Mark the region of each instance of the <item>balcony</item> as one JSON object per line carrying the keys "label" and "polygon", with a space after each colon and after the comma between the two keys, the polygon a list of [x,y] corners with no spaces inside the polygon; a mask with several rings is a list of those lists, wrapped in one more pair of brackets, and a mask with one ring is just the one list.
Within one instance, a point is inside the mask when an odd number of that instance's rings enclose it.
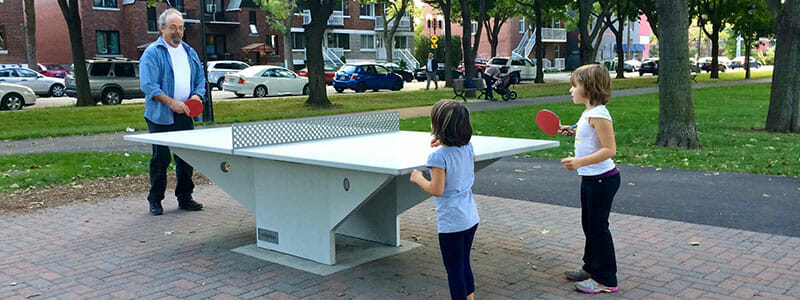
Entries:
{"label": "balcony", "polygon": [[[384,27],[383,18],[376,16],[375,21],[375,26],[374,31],[382,31],[393,27],[396,20],[390,21],[388,22],[388,26]],[[398,26],[398,30],[405,31],[411,30],[411,23],[410,18],[407,14],[401,18]]]}
{"label": "balcony", "polygon": [[566,42],[566,29],[562,28],[542,28],[542,42]]}
{"label": "balcony", "polygon": [[[344,16],[343,11],[333,11],[330,17],[329,17],[327,25],[330,26],[344,26]],[[311,17],[310,10],[303,10],[302,14],[303,18],[303,26],[308,25],[311,21]]]}

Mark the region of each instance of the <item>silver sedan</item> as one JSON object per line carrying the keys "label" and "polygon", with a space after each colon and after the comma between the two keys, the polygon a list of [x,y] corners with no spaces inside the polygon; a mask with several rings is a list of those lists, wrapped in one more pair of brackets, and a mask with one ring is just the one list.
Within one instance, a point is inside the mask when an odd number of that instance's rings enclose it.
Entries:
{"label": "silver sedan", "polygon": [[9,83],[23,85],[29,87],[38,95],[54,97],[62,97],[65,93],[65,89],[64,80],[60,78],[47,77],[32,70],[27,68],[17,67],[12,68],[6,68],[0,69],[0,82],[5,83]]}
{"label": "silver sedan", "polygon": [[0,83],[0,110],[18,110],[25,106],[35,105],[36,97],[33,90],[28,87],[20,85],[7,83]]}

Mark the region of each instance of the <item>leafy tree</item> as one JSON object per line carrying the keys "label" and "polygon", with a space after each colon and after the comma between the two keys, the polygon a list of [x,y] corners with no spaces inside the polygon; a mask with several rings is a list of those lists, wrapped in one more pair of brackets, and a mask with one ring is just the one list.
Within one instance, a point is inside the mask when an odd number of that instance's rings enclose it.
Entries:
{"label": "leafy tree", "polygon": [[258,5],[265,14],[265,20],[269,27],[277,31],[281,32],[283,36],[284,60],[285,67],[291,70],[294,70],[291,28],[295,13],[299,12],[297,5],[296,0],[271,1],[267,0],[252,0],[257,5]]}
{"label": "leafy tree", "polygon": [[[306,34],[307,65],[309,78],[309,96],[305,104],[308,105],[322,107],[327,107],[331,106],[331,102],[327,97],[326,85],[324,75],[324,62],[322,50],[322,43],[329,18],[333,11],[335,0],[297,0],[298,6],[306,8],[310,10],[311,18],[310,23],[304,26],[304,30]],[[284,0],[275,0],[278,1],[286,1]]]}
{"label": "leafy tree", "polygon": [[544,46],[542,40],[543,19],[564,19],[567,17],[566,12],[566,7],[571,2],[563,0],[515,0],[519,6],[519,11],[527,17],[534,20],[535,32],[535,45],[537,64],[536,63],[537,75],[534,83],[544,83],[544,74],[543,70],[544,54]]}
{"label": "leafy tree", "polygon": [[691,6],[695,11],[699,20],[700,24],[710,23],[713,26],[711,31],[706,30],[705,26],[702,26],[704,32],[712,42],[712,52],[711,78],[719,78],[719,63],[718,59],[719,49],[720,32],[725,29],[726,24],[726,20],[730,18],[731,14],[736,9],[736,0],[691,0]]}
{"label": "leafy tree", "polygon": [[[624,25],[626,21],[630,22],[638,19],[638,11],[634,6],[631,0],[622,0],[612,1],[606,0],[601,2],[601,6],[610,6],[610,8],[614,13],[615,21],[612,17],[612,14],[606,14],[606,24],[615,36],[616,44],[617,45],[616,50],[618,62],[616,68],[616,78],[624,78],[624,59],[625,55],[623,51],[623,35]],[[628,43],[628,49],[630,52],[631,45]],[[616,28],[614,25],[615,22],[619,24]]]}
{"label": "leafy tree", "polygon": [[513,0],[496,0],[493,7],[487,11],[487,15],[483,22],[487,33],[487,39],[491,47],[491,57],[497,56],[497,46],[499,42],[501,28],[509,18],[515,17],[522,14],[519,10],[520,6]]}
{"label": "leafy tree", "polygon": [[[443,20],[445,32],[445,41],[450,41],[452,37],[451,24],[453,19],[451,16],[451,10],[453,6],[453,0],[425,0],[424,2],[431,6],[433,8],[442,12],[444,18]],[[452,71],[456,63],[454,53],[457,52],[456,48],[452,48],[452,43],[444,43],[445,47],[445,78],[447,87],[453,87],[453,82]]]}
{"label": "leafy tree", "polygon": [[579,33],[579,43],[580,59],[581,65],[594,63],[598,47],[602,37],[602,33],[607,29],[607,23],[602,21],[610,11],[608,6],[597,6],[600,8],[596,10],[595,2],[598,0],[577,0],[579,15],[578,27]]}
{"label": "leafy tree", "polygon": [[766,130],[770,132],[783,132],[800,133],[800,117],[798,113],[800,106],[800,0],[766,0],[767,6],[774,19],[774,23],[777,43],[775,53],[775,60],[770,97],[770,103],[766,123]]}
{"label": "leafy tree", "polygon": [[[379,17],[383,20],[384,28],[381,33],[382,39],[386,42],[383,43],[386,53],[387,62],[393,62],[393,40],[400,23],[401,18],[404,16],[414,8],[413,0],[364,0],[364,3],[373,3],[378,5],[384,8],[384,13]],[[391,27],[389,27],[389,23],[393,23]]]}
{"label": "leafy tree", "polygon": [[745,78],[750,79],[750,67],[749,63],[751,55],[751,49],[755,46],[754,43],[760,37],[765,37],[774,35],[774,21],[772,15],[768,12],[765,1],[755,0],[738,0],[736,6],[741,8],[734,11],[729,21],[732,26],[732,32],[742,37],[745,50],[745,65],[746,73]]}
{"label": "leafy tree", "polygon": [[36,37],[35,39],[36,26],[34,4],[34,0],[24,0],[25,25],[26,43],[26,47],[27,51],[26,56],[27,63],[31,69],[36,70],[37,61],[36,50]]}
{"label": "leafy tree", "polygon": [[697,149],[702,148],[697,134],[692,95],[692,89],[687,87],[691,86],[688,59],[688,38],[687,34],[689,21],[687,0],[656,0],[657,11],[659,16],[661,54],[659,62],[659,128],[656,140],[658,146],[688,149]]}

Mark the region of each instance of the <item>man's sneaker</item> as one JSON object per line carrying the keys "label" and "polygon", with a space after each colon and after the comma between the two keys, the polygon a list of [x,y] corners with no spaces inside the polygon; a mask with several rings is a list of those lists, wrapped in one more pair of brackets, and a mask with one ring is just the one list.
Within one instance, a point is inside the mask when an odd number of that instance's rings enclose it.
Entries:
{"label": "man's sneaker", "polygon": [[610,293],[618,291],[619,289],[617,286],[613,287],[608,287],[601,284],[592,279],[588,279],[583,281],[577,282],[575,284],[576,289],[581,292],[585,293],[594,294],[603,292]]}
{"label": "man's sneaker", "polygon": [[184,210],[191,211],[197,211],[202,210],[203,206],[203,205],[194,201],[194,200],[190,198],[186,200],[179,201],[179,208]]}
{"label": "man's sneaker", "polygon": [[566,274],[567,279],[574,281],[583,281],[590,278],[591,276],[590,274],[581,268],[582,269],[573,269],[565,271],[565,276]]}
{"label": "man's sneaker", "polygon": [[163,213],[163,208],[160,201],[155,202],[151,201],[149,201],[149,210],[150,214],[155,216],[164,214]]}

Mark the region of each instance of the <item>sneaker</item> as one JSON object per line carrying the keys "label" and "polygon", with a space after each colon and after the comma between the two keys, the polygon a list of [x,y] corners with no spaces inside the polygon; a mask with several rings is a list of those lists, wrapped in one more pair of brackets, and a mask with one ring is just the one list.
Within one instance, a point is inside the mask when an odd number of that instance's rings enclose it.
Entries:
{"label": "sneaker", "polygon": [[160,201],[155,202],[151,201],[149,201],[149,210],[150,214],[154,216],[163,215],[163,208]]}
{"label": "sneaker", "polygon": [[600,292],[610,293],[618,291],[619,289],[617,286],[613,287],[608,287],[601,284],[592,279],[588,279],[583,281],[577,282],[575,284],[576,289],[581,292],[586,293],[593,294],[602,293]]}
{"label": "sneaker", "polygon": [[197,211],[202,210],[203,206],[203,205],[194,201],[194,200],[190,198],[186,200],[179,201],[179,208],[184,210],[191,211]]}
{"label": "sneaker", "polygon": [[583,281],[588,279],[592,276],[587,272],[581,268],[582,269],[572,269],[565,271],[565,276],[566,274],[567,279],[574,281]]}

